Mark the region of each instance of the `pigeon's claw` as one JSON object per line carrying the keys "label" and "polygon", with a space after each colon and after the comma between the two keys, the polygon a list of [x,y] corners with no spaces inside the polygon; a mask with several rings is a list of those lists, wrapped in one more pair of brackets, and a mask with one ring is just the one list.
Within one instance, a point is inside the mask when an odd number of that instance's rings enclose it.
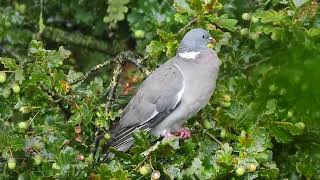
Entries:
{"label": "pigeon's claw", "polygon": [[164,138],[172,138],[176,136],[174,135],[169,131],[166,131],[164,134]]}
{"label": "pigeon's claw", "polygon": [[182,139],[186,139],[191,137],[191,133],[188,129],[181,127],[179,130],[180,135],[178,136]]}

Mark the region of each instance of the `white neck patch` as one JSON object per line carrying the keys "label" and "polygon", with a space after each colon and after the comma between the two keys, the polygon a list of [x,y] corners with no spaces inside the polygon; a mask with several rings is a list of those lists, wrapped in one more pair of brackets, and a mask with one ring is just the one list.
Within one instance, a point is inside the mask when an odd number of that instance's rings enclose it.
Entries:
{"label": "white neck patch", "polygon": [[194,59],[198,57],[200,53],[201,52],[195,51],[197,52],[193,51],[188,52],[178,53],[179,56],[185,59]]}

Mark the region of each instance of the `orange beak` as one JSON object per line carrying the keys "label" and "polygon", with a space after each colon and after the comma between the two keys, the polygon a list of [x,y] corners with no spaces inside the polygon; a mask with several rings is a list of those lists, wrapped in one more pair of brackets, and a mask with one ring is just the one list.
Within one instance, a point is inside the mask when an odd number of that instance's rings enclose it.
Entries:
{"label": "orange beak", "polygon": [[216,42],[216,40],[214,38],[210,37],[209,38],[209,42],[213,44],[217,43]]}

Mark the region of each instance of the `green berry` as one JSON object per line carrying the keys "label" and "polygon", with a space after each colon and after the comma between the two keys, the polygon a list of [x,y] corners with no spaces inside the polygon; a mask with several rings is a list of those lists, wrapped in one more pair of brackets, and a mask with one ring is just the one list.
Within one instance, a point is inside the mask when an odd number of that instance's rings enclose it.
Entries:
{"label": "green berry", "polygon": [[254,16],[253,15],[251,19],[252,23],[258,23],[259,22],[259,18],[257,18]]}
{"label": "green berry", "polygon": [[16,168],[16,159],[14,158],[9,158],[8,163],[7,161],[8,167],[8,168],[12,170]]}
{"label": "green berry", "polygon": [[246,138],[247,134],[246,131],[241,131],[240,137],[242,138]]}
{"label": "green berry", "polygon": [[19,122],[18,124],[18,128],[22,130],[23,130],[27,129],[28,125],[27,122]]}
{"label": "green berry", "polygon": [[4,83],[6,80],[6,73],[4,72],[0,72],[0,83]]}
{"label": "green berry", "polygon": [[276,33],[272,33],[271,35],[271,39],[274,40],[278,40],[278,37]]}
{"label": "green berry", "polygon": [[246,171],[244,167],[240,166],[242,167],[237,168],[236,170],[236,174],[237,176],[241,176],[244,175],[245,171]]}
{"label": "green berry", "polygon": [[255,172],[257,167],[255,164],[249,164],[248,168],[247,168],[249,172]]}
{"label": "green berry", "polygon": [[2,93],[2,95],[4,98],[8,98],[10,96],[11,92],[12,91],[8,88],[5,88]]}
{"label": "green berry", "polygon": [[251,33],[249,37],[251,38],[249,39],[256,40],[259,38],[259,34],[255,33],[252,33],[252,35]]}
{"label": "green berry", "polygon": [[272,92],[273,92],[277,90],[277,86],[276,86],[273,84],[269,86],[269,91]]}
{"label": "green berry", "polygon": [[223,97],[225,102],[230,102],[231,101],[231,97],[228,95],[224,95],[224,97]]}
{"label": "green berry", "polygon": [[231,106],[231,102],[222,102],[221,105],[226,108],[227,108]]}
{"label": "green berry", "polygon": [[141,166],[139,169],[140,174],[144,176],[150,174],[152,171],[152,169],[150,165],[148,164],[144,164],[146,165]]}
{"label": "green berry", "polygon": [[12,88],[13,92],[17,94],[20,93],[20,89],[21,90],[19,85],[16,83],[12,85]]}
{"label": "green berry", "polygon": [[217,11],[223,9],[223,5],[220,3],[216,4],[215,2],[214,5],[213,4],[212,8]]}
{"label": "green berry", "polygon": [[32,144],[32,148],[37,151],[40,151],[42,148],[42,144],[38,143],[40,142],[35,142],[33,143]]}
{"label": "green berry", "polygon": [[256,157],[257,161],[261,162],[265,162],[269,160],[269,155],[267,153],[263,152],[258,154],[257,155]]}
{"label": "green berry", "polygon": [[36,156],[35,154],[34,161],[35,166],[36,165],[40,165],[42,161],[42,156],[38,154]]}
{"label": "green berry", "polygon": [[18,12],[22,13],[22,14],[26,12],[26,5],[25,4],[21,4],[15,3],[15,8]]}
{"label": "green berry", "polygon": [[249,29],[248,28],[244,28],[240,30],[240,33],[243,37],[244,36],[249,34]]}
{"label": "green berry", "polygon": [[145,34],[145,31],[141,30],[135,30],[134,32],[134,36],[137,38],[144,38]]}
{"label": "green berry", "polygon": [[293,124],[300,129],[303,130],[305,128],[305,124],[303,122],[300,122]]}
{"label": "green berry", "polygon": [[293,112],[292,111],[288,111],[287,113],[287,117],[290,118],[294,117],[293,116]]}
{"label": "green berry", "polygon": [[249,21],[250,19],[251,21],[251,14],[249,13],[243,13],[242,15],[242,19],[245,20]]}
{"label": "green berry", "polygon": [[226,130],[224,129],[222,129],[220,133],[220,137],[223,138],[227,137],[226,136]]}
{"label": "green berry", "polygon": [[204,3],[207,4],[211,4],[212,2],[212,0],[205,0]]}
{"label": "green berry", "polygon": [[60,167],[57,163],[53,163],[52,165],[52,169],[59,170],[60,168]]}
{"label": "green berry", "polygon": [[105,139],[107,140],[111,139],[111,135],[108,133],[107,132],[104,136]]}
{"label": "green berry", "polygon": [[211,129],[211,125],[210,121],[206,120],[203,122],[203,125],[206,130],[207,129]]}
{"label": "green berry", "polygon": [[19,108],[19,111],[23,114],[27,114],[31,112],[32,111],[32,107],[24,106],[23,106]]}

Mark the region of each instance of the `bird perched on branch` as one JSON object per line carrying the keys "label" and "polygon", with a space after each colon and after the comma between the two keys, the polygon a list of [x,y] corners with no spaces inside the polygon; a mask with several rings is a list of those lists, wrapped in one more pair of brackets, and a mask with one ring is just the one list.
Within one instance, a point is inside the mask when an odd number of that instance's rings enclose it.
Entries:
{"label": "bird perched on branch", "polygon": [[179,46],[176,56],[171,59],[162,65],[149,75],[141,85],[135,96],[134,96],[126,107],[119,122],[111,129],[111,140],[106,146],[113,147],[120,151],[127,151],[133,144],[132,132],[139,130],[143,130],[155,136],[174,136],[170,133],[179,132],[181,138],[188,138],[191,134],[187,129],[182,127],[184,121],[192,117],[198,112],[207,104],[215,89],[219,68],[219,59],[215,51],[206,46],[213,40],[206,30],[198,28],[189,31],[183,38]]}

